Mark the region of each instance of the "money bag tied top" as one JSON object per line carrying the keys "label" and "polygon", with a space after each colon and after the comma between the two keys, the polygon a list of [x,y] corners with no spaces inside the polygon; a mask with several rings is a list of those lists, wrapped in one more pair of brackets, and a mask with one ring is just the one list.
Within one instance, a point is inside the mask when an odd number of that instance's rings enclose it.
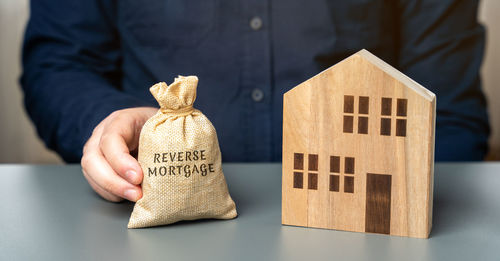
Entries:
{"label": "money bag tied top", "polygon": [[154,97],[158,102],[160,106],[160,110],[165,113],[177,112],[178,113],[187,112],[191,112],[193,109],[193,104],[196,98],[196,91],[198,83],[198,77],[194,76],[178,76],[172,84],[168,85],[164,82],[157,83],[150,88],[150,91]]}

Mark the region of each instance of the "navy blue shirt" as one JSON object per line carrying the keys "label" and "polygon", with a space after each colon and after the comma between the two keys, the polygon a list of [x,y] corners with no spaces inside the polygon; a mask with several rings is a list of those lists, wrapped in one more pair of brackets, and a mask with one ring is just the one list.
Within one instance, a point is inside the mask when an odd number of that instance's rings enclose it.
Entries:
{"label": "navy blue shirt", "polygon": [[479,72],[484,50],[485,30],[477,21],[477,1],[444,0],[404,1],[350,0],[230,0],[162,0],[148,1],[126,0],[33,0],[23,48],[23,74],[21,79],[27,110],[47,146],[56,151],[68,162],[78,162],[82,155],[82,148],[95,126],[113,111],[135,106],[158,106],[148,90],[150,86],[159,81],[171,82],[178,75],[197,75],[200,79],[195,107],[207,115],[217,130],[224,161],[280,161],[282,148],[282,96],[286,91],[361,49],[367,49],[435,93],[437,98],[436,160],[482,160],[486,152],[489,129],[485,99],[481,89]]}

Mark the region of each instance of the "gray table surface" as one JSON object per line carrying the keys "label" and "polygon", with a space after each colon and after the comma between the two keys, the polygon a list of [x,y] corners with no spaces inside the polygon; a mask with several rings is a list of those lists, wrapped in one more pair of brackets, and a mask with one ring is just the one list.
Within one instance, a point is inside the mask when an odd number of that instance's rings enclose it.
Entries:
{"label": "gray table surface", "polygon": [[184,222],[162,227],[132,230],[125,228],[134,204],[106,202],[93,193],[83,177],[79,165],[58,166],[0,165],[0,197],[2,201],[0,208],[0,260],[265,260],[496,260],[500,260],[500,163],[469,163],[453,164],[436,164],[433,232],[430,239],[416,239],[391,236],[285,226],[281,226],[281,164],[224,164],[224,169],[231,193],[237,205],[239,218],[227,221],[211,220]]}

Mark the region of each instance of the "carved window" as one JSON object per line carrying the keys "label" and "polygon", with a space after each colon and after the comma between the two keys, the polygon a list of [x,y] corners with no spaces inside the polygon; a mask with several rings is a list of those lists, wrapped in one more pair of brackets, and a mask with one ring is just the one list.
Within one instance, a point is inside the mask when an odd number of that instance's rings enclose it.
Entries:
{"label": "carved window", "polygon": [[[317,190],[318,188],[318,154],[307,154],[307,188],[313,190]],[[304,188],[304,153],[294,153],[293,166],[294,170],[293,171],[293,188],[302,189]]]}
{"label": "carved window", "polygon": [[368,134],[368,124],[369,104],[369,97],[364,96],[360,96],[359,98],[358,119],[358,134]]}
{"label": "carved window", "polygon": [[329,191],[339,192],[341,187],[340,182],[341,177],[343,177],[344,183],[344,193],[354,193],[354,184],[355,162],[355,158],[351,157],[345,157],[343,163],[344,161],[343,169],[341,169],[341,156],[330,156],[330,164],[329,187]]}
{"label": "carved window", "polygon": [[354,193],[354,183],[355,163],[355,158],[351,157],[345,157],[344,180],[344,192],[349,193]]}
{"label": "carved window", "polygon": [[329,186],[329,191],[339,192],[340,182],[340,157],[338,156],[330,156],[330,167]]}
{"label": "carved window", "polygon": [[[330,156],[329,173],[329,179],[327,184],[329,191],[338,192],[341,190],[343,180],[343,192],[348,193],[354,193],[355,158],[353,157]],[[318,154],[312,154],[294,153],[293,162],[293,188],[303,189],[306,184],[308,190],[318,190],[319,160]],[[307,164],[304,164],[305,160],[307,156]],[[307,180],[307,184],[303,183]]]}
{"label": "carved window", "polygon": [[318,186],[318,155],[316,154],[309,154],[308,157],[308,189],[313,190],[317,190]]}
{"label": "carved window", "polygon": [[397,99],[397,108],[396,129],[396,136],[405,137],[406,137],[407,113],[407,99]]}
{"label": "carved window", "polygon": [[391,134],[391,124],[392,104],[392,98],[382,98],[381,107],[381,114],[382,116],[381,121],[380,134],[386,136],[390,136]]}
{"label": "carved window", "polygon": [[344,109],[343,128],[343,132],[346,133],[353,133],[354,110],[354,96],[345,95],[344,98]]}
{"label": "carved window", "polygon": [[357,113],[355,110],[355,97],[351,95],[344,95],[344,106],[343,129],[343,133],[354,133],[354,121],[357,117],[357,134],[368,134],[368,125],[369,103],[369,97],[365,96],[359,96],[358,99]]}
{"label": "carved window", "polygon": [[302,189],[303,187],[303,174],[304,158],[304,154],[302,153],[294,153],[294,163],[293,182],[293,187],[296,188]]}
{"label": "carved window", "polygon": [[384,97],[381,101],[381,112],[380,131],[380,135],[387,136],[391,136],[392,132],[392,122],[395,122],[395,135],[401,137],[406,137],[407,113],[407,99],[397,99],[396,104],[396,112],[395,117],[392,111],[392,98],[388,98]]}

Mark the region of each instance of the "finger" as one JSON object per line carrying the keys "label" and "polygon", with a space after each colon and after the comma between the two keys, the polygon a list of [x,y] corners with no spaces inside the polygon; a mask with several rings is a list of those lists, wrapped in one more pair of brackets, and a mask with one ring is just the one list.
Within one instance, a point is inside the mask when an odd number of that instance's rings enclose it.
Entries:
{"label": "finger", "polygon": [[82,157],[82,166],[85,166],[85,170],[90,178],[98,185],[103,189],[108,192],[118,197],[122,197],[134,202],[142,197],[142,192],[140,186],[133,185],[128,182],[115,173],[114,171],[101,154],[93,153],[91,154],[87,154]]}
{"label": "finger", "polygon": [[102,122],[96,126],[93,131],[91,135],[85,144],[83,150],[83,155],[100,152],[99,151],[99,147],[98,147],[100,139],[102,135],[103,129],[103,124]]}
{"label": "finger", "polygon": [[141,184],[143,176],[142,170],[137,161],[134,157],[130,155],[130,150],[137,147],[139,133],[137,135],[135,128],[129,124],[123,124],[115,121],[106,128],[102,137],[101,136],[99,147],[102,153],[113,170],[119,175],[132,184]]}
{"label": "finger", "polygon": [[106,191],[97,184],[86,172],[82,167],[82,171],[85,177],[89,184],[95,192],[105,199],[109,201],[115,202],[119,202],[123,200],[123,198],[121,197],[116,196]]}
{"label": "finger", "polygon": [[101,137],[103,128],[101,122],[94,130],[91,136],[84,146],[83,152],[83,156],[81,160],[82,171],[84,176],[89,184],[95,192],[105,199],[109,201],[116,202],[123,200],[123,198],[110,193],[105,190],[96,183],[91,177],[86,170],[92,162],[86,159],[89,155],[94,154],[99,152],[98,143],[99,139],[97,137]]}

